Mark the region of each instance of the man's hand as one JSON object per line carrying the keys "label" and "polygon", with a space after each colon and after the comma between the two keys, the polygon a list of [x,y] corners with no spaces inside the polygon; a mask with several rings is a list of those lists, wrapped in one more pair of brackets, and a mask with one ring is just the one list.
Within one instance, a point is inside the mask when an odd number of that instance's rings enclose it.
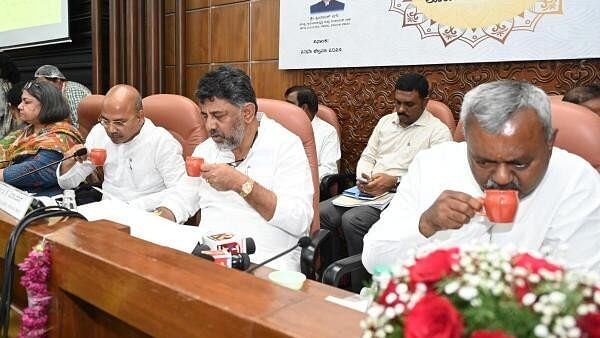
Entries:
{"label": "man's hand", "polygon": [[158,216],[162,217],[169,220],[173,222],[176,222],[175,217],[171,210],[165,207],[159,207],[154,210],[154,213]]}
{"label": "man's hand", "polygon": [[475,214],[481,210],[483,205],[480,199],[471,196],[465,193],[447,190],[442,192],[435,202],[421,216],[419,223],[419,231],[426,237],[430,237],[438,231],[452,229],[460,229],[464,224],[468,223]]}
{"label": "man's hand", "polygon": [[241,187],[248,179],[248,177],[239,171],[228,165],[224,164],[204,164],[202,167],[202,176],[206,181],[209,184],[217,191],[234,191],[239,193]]}
{"label": "man's hand", "polygon": [[69,157],[74,155],[74,153],[80,149],[84,148],[86,147],[82,144],[77,144],[72,147],[66,152],[64,153],[64,157],[62,158],[68,158],[69,159],[63,161],[60,165],[60,175],[64,174],[71,169],[76,162],[80,162],[80,163],[86,160],[87,158],[87,154],[70,158],[67,157]]}
{"label": "man's hand", "polygon": [[358,181],[357,185],[360,191],[376,196],[380,195],[391,190],[395,187],[397,180],[395,176],[392,176],[382,173],[373,174],[368,183],[362,183]]}

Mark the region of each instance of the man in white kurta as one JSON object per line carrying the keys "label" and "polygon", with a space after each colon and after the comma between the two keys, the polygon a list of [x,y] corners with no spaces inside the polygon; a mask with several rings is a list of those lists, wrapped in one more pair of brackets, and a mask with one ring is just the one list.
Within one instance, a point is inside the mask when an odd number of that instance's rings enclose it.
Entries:
{"label": "man in white kurta", "polygon": [[[256,112],[256,99],[248,76],[240,70],[229,67],[221,67],[208,73],[200,80],[197,91],[202,115],[210,138],[196,148],[193,156],[205,158],[201,178],[185,177],[175,192],[169,194],[158,210],[162,216],[178,222],[183,221],[200,209],[201,213],[200,227],[209,232],[232,232],[239,236],[253,238],[256,244],[256,253],[250,257],[253,263],[259,263],[297,244],[300,237],[307,235],[313,215],[312,203],[313,187],[309,163],[301,141],[295,134],[264,115],[259,119]],[[300,271],[299,249],[267,265],[271,268]]]}
{"label": "man in white kurta", "polygon": [[[468,243],[494,243],[501,247],[511,247],[522,250],[548,251],[556,258],[563,260],[568,267],[599,270],[600,266],[600,177],[590,164],[580,157],[552,146],[555,134],[551,128],[549,106],[545,93],[531,85],[510,81],[502,81],[478,87],[466,96],[461,117],[467,119],[466,127],[467,143],[445,143],[419,153],[411,164],[391,203],[365,237],[362,258],[364,266],[371,272],[379,265],[391,265],[410,254],[417,248],[428,244],[450,246]],[[517,189],[521,199],[514,222],[510,224],[492,224],[482,213],[481,199],[486,188]]]}
{"label": "man in white kurta", "polygon": [[[104,179],[101,186],[104,192],[103,198],[115,198],[144,210],[152,210],[156,208],[168,189],[175,187],[185,172],[181,145],[166,129],[156,126],[149,120],[140,115],[141,109],[135,109],[135,102],[139,99],[133,87],[119,85],[107,93],[108,101],[103,106],[103,111],[98,124],[93,127],[86,139],[85,146],[89,150],[95,148],[106,149],[107,157],[103,167]],[[64,189],[74,189],[97,168],[89,161],[77,161],[73,160],[64,161],[57,169],[58,184]],[[121,110],[125,111],[115,119],[109,119],[110,114]],[[70,153],[80,148],[75,146]],[[123,122],[124,126],[114,126]]]}

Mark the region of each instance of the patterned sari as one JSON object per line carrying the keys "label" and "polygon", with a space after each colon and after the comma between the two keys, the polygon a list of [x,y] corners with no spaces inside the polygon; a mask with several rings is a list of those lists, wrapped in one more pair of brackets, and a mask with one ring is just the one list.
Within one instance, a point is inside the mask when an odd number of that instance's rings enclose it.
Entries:
{"label": "patterned sari", "polygon": [[0,140],[0,162],[0,169],[6,167],[22,157],[27,156],[34,156],[40,150],[50,150],[59,152],[63,154],[75,145],[85,143],[78,130],[68,122],[58,122],[47,125],[38,132],[34,134],[33,127],[30,125],[20,130],[15,131],[6,136],[4,139]]}

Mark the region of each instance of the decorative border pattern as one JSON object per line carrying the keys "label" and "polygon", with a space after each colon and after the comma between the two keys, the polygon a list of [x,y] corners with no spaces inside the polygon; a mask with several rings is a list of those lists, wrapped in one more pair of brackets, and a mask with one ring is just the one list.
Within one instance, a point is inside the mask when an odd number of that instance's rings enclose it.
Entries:
{"label": "decorative border pattern", "polygon": [[422,39],[435,37],[439,37],[446,46],[459,41],[465,43],[474,48],[482,42],[489,39],[493,39],[501,43],[506,41],[511,32],[516,31],[534,31],[536,26],[544,15],[553,14],[563,14],[563,0],[537,0],[535,4],[534,8],[526,11],[520,15],[492,26],[482,28],[470,29],[458,28],[445,25],[441,22],[437,22],[429,18],[417,8],[412,0],[391,0],[389,12],[397,12],[403,16],[402,27],[415,27],[419,32]]}

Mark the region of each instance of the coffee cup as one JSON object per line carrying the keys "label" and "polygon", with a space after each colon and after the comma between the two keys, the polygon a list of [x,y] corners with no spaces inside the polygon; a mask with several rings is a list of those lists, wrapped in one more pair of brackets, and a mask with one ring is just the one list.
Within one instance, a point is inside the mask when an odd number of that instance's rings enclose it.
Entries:
{"label": "coffee cup", "polygon": [[199,177],[201,174],[201,170],[204,163],[204,159],[200,157],[187,156],[185,162],[187,175],[191,177]]}
{"label": "coffee cup", "polygon": [[107,155],[106,150],[102,148],[95,148],[91,149],[88,155],[88,159],[89,159],[91,163],[97,166],[102,166],[105,162]]}
{"label": "coffee cup", "polygon": [[485,190],[484,205],[485,213],[489,221],[496,223],[512,223],[514,220],[518,209],[519,199],[517,190],[500,190],[491,189]]}

